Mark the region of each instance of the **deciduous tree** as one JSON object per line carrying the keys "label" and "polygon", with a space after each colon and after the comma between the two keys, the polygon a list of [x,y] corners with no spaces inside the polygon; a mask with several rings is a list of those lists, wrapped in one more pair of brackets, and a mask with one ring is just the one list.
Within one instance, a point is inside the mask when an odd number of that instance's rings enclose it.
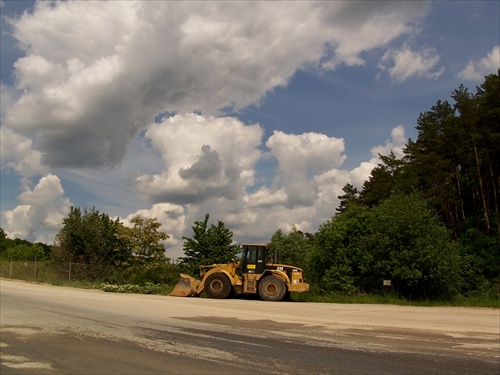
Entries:
{"label": "deciduous tree", "polygon": [[179,258],[179,266],[184,272],[195,276],[199,276],[199,266],[213,264],[226,263],[235,258],[241,250],[239,245],[233,242],[233,232],[226,228],[222,221],[218,221],[217,225],[211,224],[209,227],[209,214],[207,213],[203,221],[195,221],[192,227],[193,231],[193,238],[183,237],[184,241],[183,248],[185,257]]}
{"label": "deciduous tree", "polygon": [[144,218],[140,216],[136,216],[131,219],[132,227],[120,225],[117,229],[116,238],[120,240],[116,249],[117,252],[122,252],[127,254],[126,258],[129,264],[134,265],[143,265],[147,263],[153,263],[158,261],[163,262],[167,260],[163,243],[169,236],[165,233],[159,230],[162,225],[154,218]]}
{"label": "deciduous tree", "polygon": [[313,243],[313,235],[308,233],[304,233],[293,227],[291,231],[287,234],[284,234],[282,230],[278,229],[271,238],[270,249],[273,254],[277,250],[279,263],[291,265],[305,269],[306,274]]}

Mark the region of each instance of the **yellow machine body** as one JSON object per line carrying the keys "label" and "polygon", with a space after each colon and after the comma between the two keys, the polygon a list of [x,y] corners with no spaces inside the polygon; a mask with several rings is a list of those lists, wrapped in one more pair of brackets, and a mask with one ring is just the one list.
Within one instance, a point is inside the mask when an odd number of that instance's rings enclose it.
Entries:
{"label": "yellow machine body", "polygon": [[200,273],[201,281],[185,274],[180,274],[180,279],[170,296],[189,297],[198,296],[205,292],[209,297],[219,299],[228,297],[232,294],[256,294],[266,301],[279,301],[285,299],[291,292],[309,292],[309,285],[305,282],[302,269],[297,267],[269,262],[269,248],[265,245],[243,245],[244,250],[240,262],[232,261],[226,264],[215,264],[207,266],[200,266]]}

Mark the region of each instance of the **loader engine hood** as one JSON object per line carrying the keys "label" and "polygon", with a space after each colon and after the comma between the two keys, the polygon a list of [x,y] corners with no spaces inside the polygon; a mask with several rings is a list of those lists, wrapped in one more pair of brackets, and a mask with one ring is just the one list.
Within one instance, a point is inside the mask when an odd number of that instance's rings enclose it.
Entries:
{"label": "loader engine hood", "polygon": [[288,276],[289,280],[293,283],[292,279],[293,280],[303,283],[305,280],[303,274],[303,269],[296,267],[288,265],[280,264],[267,264],[265,269],[271,270],[275,270],[283,272]]}

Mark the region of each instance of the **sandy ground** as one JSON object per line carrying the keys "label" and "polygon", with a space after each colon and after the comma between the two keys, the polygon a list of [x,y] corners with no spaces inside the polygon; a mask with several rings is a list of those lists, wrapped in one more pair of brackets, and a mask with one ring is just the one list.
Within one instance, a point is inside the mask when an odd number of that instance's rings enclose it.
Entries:
{"label": "sandy ground", "polygon": [[[98,290],[79,289],[27,283],[20,281],[1,279],[0,284],[0,292],[8,291],[43,300],[73,304],[75,308],[81,307],[85,308],[94,307],[107,311],[115,311],[119,314],[138,314],[146,309],[151,316],[192,318],[205,316],[255,321],[262,320],[271,320],[283,323],[296,323],[310,325],[318,325],[335,329],[405,328],[459,335],[467,332],[479,335],[500,335],[500,309],[490,308],[448,307],[424,307],[385,305],[281,302],[276,303],[252,300],[235,299],[223,301],[204,298],[190,298],[106,293]],[[2,324],[6,323],[5,318],[17,319],[3,316]],[[121,308],[116,311],[117,304]]]}
{"label": "sandy ground", "polygon": [[[256,348],[272,341],[275,347],[299,341],[314,353],[339,350],[346,352],[396,354],[402,356],[425,358],[436,356],[454,364],[449,373],[479,371],[495,373],[500,369],[500,309],[487,308],[421,307],[384,305],[308,303],[282,302],[277,303],[241,299],[223,300],[105,293],[101,291],[49,286],[2,279],[0,283],[2,344],[2,368],[15,371],[34,368],[50,373],[64,365],[54,359],[50,361],[39,361],[20,352],[16,345],[19,341],[28,343],[31,336],[32,352],[40,352],[36,348],[50,336],[53,342],[63,342],[61,334],[86,340],[104,340],[122,345],[136,345],[176,357],[204,361],[238,361],[238,354],[232,348],[245,342],[244,350],[250,351],[249,357],[263,355]],[[330,354],[325,354],[325,367],[336,365],[328,362]],[[276,358],[275,362],[286,366],[288,360]],[[296,366],[306,366],[303,360],[296,359]],[[207,339],[214,344],[210,350],[206,344]],[[179,362],[177,370],[186,364]],[[384,367],[379,367],[380,372],[384,373]],[[361,367],[360,374],[367,369]]]}

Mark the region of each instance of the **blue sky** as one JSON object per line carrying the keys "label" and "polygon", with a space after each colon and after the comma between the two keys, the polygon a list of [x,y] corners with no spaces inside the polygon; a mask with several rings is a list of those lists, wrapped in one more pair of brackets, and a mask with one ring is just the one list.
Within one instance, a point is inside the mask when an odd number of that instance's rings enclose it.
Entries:
{"label": "blue sky", "polygon": [[208,212],[214,221],[221,220],[234,232],[236,242],[268,241],[276,229],[314,231],[335,213],[342,187],[349,182],[360,188],[378,162],[376,154],[400,153],[409,137],[416,139],[415,125],[419,115],[441,99],[446,101],[461,82],[472,90],[500,67],[499,1],[385,2],[154,2],[43,2],[1,1],[2,33],[1,56],[1,164],[1,226],[10,236],[51,243],[70,206],[95,208],[127,223],[135,215],[157,218],[170,237],[166,244],[168,257],[182,256],[182,236],[190,236],[192,223]]}

